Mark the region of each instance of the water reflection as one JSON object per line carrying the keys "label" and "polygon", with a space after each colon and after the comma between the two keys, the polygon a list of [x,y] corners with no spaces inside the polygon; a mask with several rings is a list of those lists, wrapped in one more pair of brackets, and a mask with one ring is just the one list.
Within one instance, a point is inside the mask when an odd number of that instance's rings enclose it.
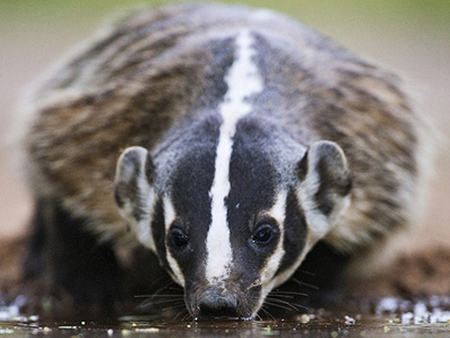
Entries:
{"label": "water reflection", "polygon": [[82,337],[86,338],[95,337],[187,337],[322,337],[330,338],[351,337],[450,337],[450,330],[449,313],[440,308],[431,308],[423,302],[411,303],[406,312],[398,312],[401,306],[406,306],[402,301],[395,299],[384,299],[375,306],[376,310],[373,314],[352,313],[348,311],[326,312],[322,310],[312,313],[295,316],[291,319],[240,321],[236,320],[196,321],[167,320],[159,316],[130,316],[122,317],[115,321],[78,321],[74,322],[66,321],[60,322],[42,321],[36,316],[15,316],[6,321],[0,322],[0,334],[9,337]]}

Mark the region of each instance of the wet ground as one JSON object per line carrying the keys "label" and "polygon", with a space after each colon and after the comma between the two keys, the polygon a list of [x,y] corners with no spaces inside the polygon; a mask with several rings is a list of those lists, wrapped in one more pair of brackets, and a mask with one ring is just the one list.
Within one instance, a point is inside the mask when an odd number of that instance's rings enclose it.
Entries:
{"label": "wet ground", "polygon": [[412,302],[391,298],[384,298],[374,303],[369,303],[373,310],[354,312],[341,310],[329,312],[322,310],[317,310],[307,314],[301,314],[295,315],[289,320],[282,319],[272,320],[257,319],[249,321],[230,320],[198,321],[187,319],[168,320],[153,316],[134,316],[122,317],[115,321],[91,321],[87,320],[63,321],[40,320],[39,316],[21,316],[17,311],[17,305],[0,308],[0,334],[9,337],[130,337],[236,337],[265,337],[269,336],[282,337],[408,337],[450,337],[450,311],[443,310],[450,305],[450,297],[432,297],[424,301]]}

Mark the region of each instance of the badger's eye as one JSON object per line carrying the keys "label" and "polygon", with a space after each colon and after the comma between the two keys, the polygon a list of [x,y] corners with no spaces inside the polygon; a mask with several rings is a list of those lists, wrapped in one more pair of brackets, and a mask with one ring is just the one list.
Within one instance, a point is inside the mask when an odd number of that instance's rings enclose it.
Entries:
{"label": "badger's eye", "polygon": [[175,228],[170,231],[169,236],[169,240],[171,245],[176,249],[181,249],[185,248],[188,244],[188,237],[186,233],[182,230],[178,228]]}
{"label": "badger's eye", "polygon": [[253,242],[260,244],[264,244],[269,243],[273,236],[273,233],[271,225],[267,224],[261,224],[263,225],[259,226],[253,234],[252,238]]}

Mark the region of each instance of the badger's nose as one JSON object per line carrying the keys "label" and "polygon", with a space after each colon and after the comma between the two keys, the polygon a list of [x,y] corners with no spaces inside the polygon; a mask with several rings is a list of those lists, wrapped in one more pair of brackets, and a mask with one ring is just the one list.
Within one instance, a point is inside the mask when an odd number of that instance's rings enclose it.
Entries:
{"label": "badger's nose", "polygon": [[199,300],[198,307],[200,311],[200,316],[211,317],[237,317],[237,303],[236,298],[230,295],[225,293],[224,290],[218,287],[210,287],[204,292],[203,297]]}

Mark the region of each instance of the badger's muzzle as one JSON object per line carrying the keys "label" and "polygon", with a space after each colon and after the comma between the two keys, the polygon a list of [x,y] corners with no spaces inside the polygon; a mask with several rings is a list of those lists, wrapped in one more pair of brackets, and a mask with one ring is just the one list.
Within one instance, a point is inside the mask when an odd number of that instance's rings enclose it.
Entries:
{"label": "badger's muzzle", "polygon": [[252,318],[258,310],[261,303],[261,286],[250,287],[246,287],[232,283],[227,286],[225,282],[224,285],[206,285],[203,287],[197,284],[195,288],[188,287],[185,291],[185,295],[186,305],[190,313],[194,318],[205,319],[219,318],[226,319],[242,319],[244,320]]}
{"label": "badger's muzzle", "polygon": [[198,299],[197,304],[197,308],[199,312],[199,317],[239,317],[238,310],[238,306],[236,296],[228,293],[223,289],[215,286],[207,288],[204,292]]}

